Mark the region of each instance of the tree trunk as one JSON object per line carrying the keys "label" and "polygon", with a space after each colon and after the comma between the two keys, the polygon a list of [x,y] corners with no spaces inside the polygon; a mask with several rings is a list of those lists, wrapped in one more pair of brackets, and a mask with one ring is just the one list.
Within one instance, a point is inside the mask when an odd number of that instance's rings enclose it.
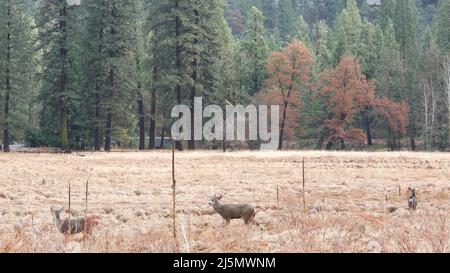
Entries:
{"label": "tree trunk", "polygon": [[114,91],[114,68],[111,64],[109,72],[109,101],[107,117],[106,123],[105,136],[105,144],[104,149],[107,153],[111,151],[111,137],[112,131],[113,115],[111,103],[112,103]]}
{"label": "tree trunk", "polygon": [[156,94],[156,84],[155,84],[158,80],[158,73],[157,66],[153,64],[152,78],[153,76],[153,86],[151,96],[151,111],[150,116],[149,137],[149,149],[155,149],[156,145]]}
{"label": "tree trunk", "polygon": [[[197,93],[196,87],[197,83],[197,56],[194,56],[194,58],[191,65],[192,67],[192,73],[191,78],[193,83],[192,84],[190,97],[191,103],[191,108],[190,106],[191,114],[191,140],[188,141],[188,149],[191,150],[195,150],[196,148],[195,137],[195,109],[194,109],[196,93]],[[198,25],[199,21],[199,15],[198,10],[194,10],[195,21],[195,25]],[[198,42],[198,33],[195,34],[194,43],[194,49]]]}
{"label": "tree trunk", "polygon": [[[253,87],[253,94],[256,94],[259,90],[259,74],[258,59],[258,55],[256,50],[254,50],[254,57],[253,55],[254,61],[254,69],[252,78],[253,84],[252,89]],[[257,25],[255,22],[255,31],[254,29],[255,34],[257,33]],[[257,43],[257,39],[256,35],[254,40],[255,44]]]}
{"label": "tree trunk", "polygon": [[4,152],[10,152],[10,148],[9,125],[10,127],[9,120],[10,94],[11,94],[10,70],[11,64],[11,6],[11,0],[8,0],[7,11],[7,48],[6,57],[5,90],[4,113],[4,119],[3,142],[3,148]]}
{"label": "tree trunk", "polygon": [[326,150],[329,151],[331,150],[333,145],[333,141],[329,141],[326,146]]}
{"label": "tree trunk", "polygon": [[285,101],[284,104],[282,119],[282,122],[280,130],[280,136],[278,150],[280,150],[280,152],[283,148],[283,142],[284,130],[285,124],[287,113],[288,101]]}
{"label": "tree trunk", "polygon": [[370,146],[374,145],[373,144],[372,136],[371,131],[369,115],[369,110],[367,109],[366,108],[363,112],[363,120],[364,126],[366,130],[367,136],[367,144]]}
{"label": "tree trunk", "polygon": [[[115,72],[116,68],[114,64],[109,64],[108,87],[109,92],[108,97],[108,102],[105,133],[105,141],[104,148],[105,152],[111,152],[112,140],[113,118],[113,111],[112,106],[114,98],[115,84],[115,76],[116,78]],[[112,17],[115,21],[116,15],[117,17],[115,4],[113,2],[113,6],[111,12]],[[115,37],[116,31],[114,24],[112,24],[110,32],[111,33],[111,37]],[[116,57],[116,49],[109,51],[109,57],[112,58]],[[118,144],[120,148],[120,143],[118,143]]]}
{"label": "tree trunk", "polygon": [[104,149],[106,152],[110,152],[111,150],[111,140],[112,122],[112,114],[110,111],[107,115],[106,129],[105,132],[105,144]]}
{"label": "tree trunk", "polygon": [[321,150],[324,144],[325,140],[327,136],[327,131],[323,130],[320,134],[319,140],[318,141],[316,147],[317,150]]}
{"label": "tree trunk", "polygon": [[68,51],[67,46],[67,5],[65,2],[60,10],[60,17],[59,28],[61,33],[60,48],[60,55],[61,67],[59,83],[59,97],[60,119],[60,136],[61,148],[64,149],[68,147],[68,126],[67,107],[66,94],[65,94],[67,87],[67,71],[66,71],[68,63],[67,55]]}
{"label": "tree trunk", "polygon": [[100,80],[96,78],[95,97],[95,131],[94,133],[95,151],[100,151],[101,149],[100,145],[101,147],[100,138],[101,138],[100,133]]}
{"label": "tree trunk", "polygon": [[415,127],[414,125],[410,125],[409,131],[409,135],[411,148],[412,151],[416,151],[415,133]]}
{"label": "tree trunk", "polygon": [[449,149],[450,151],[450,56],[449,56],[445,59],[444,68],[445,88],[446,90],[447,100],[448,128],[448,132],[447,141],[448,141],[447,145],[447,149]]}
{"label": "tree trunk", "polygon": [[[180,43],[180,38],[181,20],[179,16],[176,16],[175,19],[176,50],[176,67],[178,79],[177,78],[176,91],[177,100],[178,104],[182,104],[181,93],[181,82],[180,84],[181,76],[181,71],[182,67],[181,58],[181,53],[182,47]],[[177,141],[176,140],[175,145],[178,151],[183,151],[183,146],[181,141]],[[175,2],[175,9],[178,13],[179,5],[179,1],[177,0]],[[179,117],[180,119],[181,117],[181,113]]]}
{"label": "tree trunk", "polygon": [[[100,119],[101,105],[100,107],[101,101],[101,81],[100,79],[101,75],[97,68],[95,72],[96,73],[95,84],[95,118],[94,141],[94,147],[95,151],[100,151],[101,149],[101,136],[100,127],[101,123]],[[102,42],[104,28],[102,24],[100,31],[99,30],[98,40],[99,44],[97,49],[97,53],[98,55],[102,54],[103,49]]]}
{"label": "tree trunk", "polygon": [[341,147],[341,150],[345,150],[345,142],[343,138],[339,138]]}
{"label": "tree trunk", "polygon": [[142,83],[140,79],[141,70],[140,67],[140,63],[139,58],[136,58],[137,71],[138,75],[139,78],[137,83],[138,99],[138,116],[139,120],[138,124],[139,128],[139,150],[145,150],[145,121],[144,104],[142,90]]}
{"label": "tree trunk", "polygon": [[165,133],[165,128],[163,125],[161,135],[160,148],[163,149],[164,149],[164,145]]}
{"label": "tree trunk", "polygon": [[145,150],[145,123],[144,104],[143,99],[142,92],[139,92],[138,96],[138,105],[139,125],[139,150]]}

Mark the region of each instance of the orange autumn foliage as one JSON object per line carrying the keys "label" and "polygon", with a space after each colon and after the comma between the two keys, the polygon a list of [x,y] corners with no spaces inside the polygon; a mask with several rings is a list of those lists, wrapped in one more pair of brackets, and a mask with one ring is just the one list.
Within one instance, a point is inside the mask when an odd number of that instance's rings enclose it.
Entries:
{"label": "orange autumn foliage", "polygon": [[301,106],[300,95],[303,87],[310,87],[310,82],[312,70],[313,60],[312,54],[305,44],[295,39],[281,52],[273,52],[268,61],[267,68],[269,76],[265,83],[265,89],[259,95],[262,102],[267,104],[276,105],[280,105],[281,113],[281,121],[279,149],[282,150],[282,141],[286,139],[295,139],[296,130],[299,124],[299,110]]}
{"label": "orange autumn foliage", "polygon": [[405,132],[408,124],[408,107],[406,103],[397,103],[392,101],[387,98],[380,98],[376,97],[374,82],[366,79],[361,70],[360,64],[352,56],[344,56],[336,69],[332,70],[326,70],[321,76],[318,87],[320,94],[325,97],[330,112],[324,125],[329,130],[328,143],[331,144],[337,140],[344,140],[357,143],[363,143],[366,136],[363,130],[355,127],[354,122],[354,118],[363,111],[371,108],[380,113],[385,119],[388,125],[392,131],[399,133]]}

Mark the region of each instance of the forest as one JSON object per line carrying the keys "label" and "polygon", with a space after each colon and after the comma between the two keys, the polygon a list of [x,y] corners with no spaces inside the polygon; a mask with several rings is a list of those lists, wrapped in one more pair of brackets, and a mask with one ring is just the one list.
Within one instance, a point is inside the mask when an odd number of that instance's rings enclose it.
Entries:
{"label": "forest", "polygon": [[[146,150],[160,147],[160,141],[170,137],[171,110],[174,105],[183,104],[193,107],[194,97],[203,97],[203,103],[223,106],[257,104],[280,105],[281,127],[279,149],[376,150],[449,151],[450,145],[450,0],[386,0],[376,1],[354,0],[146,0],[1,0],[0,5],[0,128],[1,151],[9,152],[14,144],[36,147],[55,147],[63,149],[107,151],[117,148]],[[218,143],[188,141],[176,144],[178,149],[218,148]],[[260,143],[249,142],[244,145],[221,143],[223,147],[253,148]]]}

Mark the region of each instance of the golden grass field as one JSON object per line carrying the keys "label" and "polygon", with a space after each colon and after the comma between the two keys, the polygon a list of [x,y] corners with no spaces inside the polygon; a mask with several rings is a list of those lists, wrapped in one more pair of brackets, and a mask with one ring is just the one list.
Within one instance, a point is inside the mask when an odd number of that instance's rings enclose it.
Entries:
{"label": "golden grass field", "polygon": [[[55,154],[0,154],[0,252],[264,252],[450,252],[450,154],[437,153],[291,152],[185,152],[176,154],[178,247],[172,236],[171,155],[169,151],[156,152],[96,153],[59,155]],[[85,181],[89,180],[89,214],[101,215],[101,222],[94,230],[92,236],[83,241],[82,234],[66,238],[57,231],[50,210],[51,206],[67,206],[68,182],[72,184],[72,208],[74,216],[84,216]],[[256,218],[261,226],[245,226],[241,220],[234,220],[226,227],[220,216],[211,210],[206,194],[224,193],[223,203],[251,203],[258,207]],[[419,203],[417,212],[412,214],[408,211],[408,186],[417,188]],[[305,158],[306,193],[302,191],[301,158]]]}

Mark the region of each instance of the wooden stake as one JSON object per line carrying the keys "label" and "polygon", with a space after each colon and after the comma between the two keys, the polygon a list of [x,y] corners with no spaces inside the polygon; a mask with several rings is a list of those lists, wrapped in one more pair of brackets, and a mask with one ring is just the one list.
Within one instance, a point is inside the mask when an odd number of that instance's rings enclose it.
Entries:
{"label": "wooden stake", "polygon": [[302,163],[302,173],[303,189],[303,200],[304,212],[306,213],[307,210],[306,205],[306,199],[305,182],[305,158],[303,158]]}
{"label": "wooden stake", "polygon": [[172,141],[172,207],[173,227],[173,236],[175,240],[175,242],[178,248],[178,243],[176,231],[176,188],[175,169],[175,141]]}
{"label": "wooden stake", "polygon": [[[86,183],[85,196],[85,214],[84,219],[85,217],[85,224],[87,220],[88,204],[88,186],[89,182],[87,179]],[[83,231],[83,243],[85,242],[86,232],[86,227]]]}
{"label": "wooden stake", "polygon": [[68,196],[68,203],[69,215],[69,219],[70,221],[71,209],[71,184],[69,181]]}
{"label": "wooden stake", "polygon": [[277,209],[279,209],[279,187],[277,184],[276,189],[276,193],[277,205]]}
{"label": "wooden stake", "polygon": [[68,230],[69,228],[68,232],[65,237],[65,244],[67,244],[67,241],[71,234],[70,217],[71,219],[71,184],[69,181],[68,196],[68,207],[69,210],[68,223],[69,221]]}
{"label": "wooden stake", "polygon": [[88,188],[89,182],[87,179],[86,184],[85,199],[85,216],[86,216],[88,209]]}
{"label": "wooden stake", "polygon": [[302,164],[302,168],[303,184],[303,191],[305,191],[305,160],[303,157]]}

